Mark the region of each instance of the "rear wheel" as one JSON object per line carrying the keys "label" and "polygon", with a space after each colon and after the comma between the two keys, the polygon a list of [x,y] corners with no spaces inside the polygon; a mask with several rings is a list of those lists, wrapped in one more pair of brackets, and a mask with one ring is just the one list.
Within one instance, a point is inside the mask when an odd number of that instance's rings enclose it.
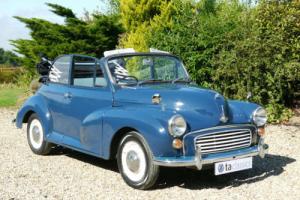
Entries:
{"label": "rear wheel", "polygon": [[130,132],[123,138],[119,146],[117,156],[118,167],[121,174],[126,183],[130,186],[137,189],[147,189],[154,185],[158,177],[159,173],[159,166],[153,164],[152,155],[150,150],[148,146],[137,132]]}
{"label": "rear wheel", "polygon": [[45,155],[49,153],[52,145],[46,141],[45,142],[44,133],[44,129],[42,124],[39,118],[38,117],[35,113],[31,115],[28,121],[27,130],[27,140],[30,147],[32,151],[36,154],[41,155]]}

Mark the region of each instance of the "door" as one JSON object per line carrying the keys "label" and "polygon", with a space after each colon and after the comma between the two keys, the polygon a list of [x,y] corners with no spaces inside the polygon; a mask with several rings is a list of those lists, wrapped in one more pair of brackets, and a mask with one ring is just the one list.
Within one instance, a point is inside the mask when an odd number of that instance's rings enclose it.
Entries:
{"label": "door", "polygon": [[64,133],[68,132],[68,127],[64,125],[68,118],[66,114],[66,106],[68,105],[69,101],[66,95],[69,88],[69,78],[71,66],[71,55],[66,55],[57,58],[54,62],[51,70],[49,76],[49,82],[43,89],[38,91],[46,98],[46,102],[50,113],[52,124],[51,122],[50,127],[49,134],[45,137],[50,141],[60,144],[62,140]]}
{"label": "door", "polygon": [[106,109],[110,109],[112,106],[112,94],[102,68],[99,64],[97,59],[85,56],[73,56],[71,77],[70,82],[70,86],[67,92],[69,103],[66,104],[64,109],[68,118],[64,125],[68,127],[68,131],[65,134],[63,141],[65,145],[71,146],[81,150],[87,151],[96,155],[100,155],[101,151],[102,125],[102,116]]}

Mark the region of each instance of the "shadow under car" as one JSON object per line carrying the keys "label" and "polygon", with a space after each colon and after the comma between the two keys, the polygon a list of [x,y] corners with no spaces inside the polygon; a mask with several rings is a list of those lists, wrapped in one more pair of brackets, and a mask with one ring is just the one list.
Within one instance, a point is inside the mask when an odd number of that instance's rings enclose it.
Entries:
{"label": "shadow under car", "polygon": [[[265,179],[271,176],[279,176],[284,170],[285,166],[296,161],[296,159],[290,157],[270,154],[267,154],[264,160],[257,156],[253,160],[253,168],[251,169],[232,173],[216,176],[214,174],[213,168],[201,170],[202,171],[186,168],[171,168],[161,167],[160,174],[156,185],[152,189],[163,189],[176,186],[188,189],[196,190],[208,188],[213,188],[222,189],[228,187],[237,187],[243,184],[251,184]],[[105,160],[81,153],[67,148],[59,147],[55,147],[51,152],[50,156],[64,155],[98,167],[118,173],[118,170],[116,160]]]}

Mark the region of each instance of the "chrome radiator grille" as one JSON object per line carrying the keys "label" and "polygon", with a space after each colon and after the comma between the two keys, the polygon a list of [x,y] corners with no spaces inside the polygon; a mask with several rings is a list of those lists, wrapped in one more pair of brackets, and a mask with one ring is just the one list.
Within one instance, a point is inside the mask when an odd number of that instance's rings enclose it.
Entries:
{"label": "chrome radiator grille", "polygon": [[242,129],[237,130],[232,130],[220,132],[216,132],[202,135],[196,137],[195,139],[195,143],[196,147],[201,149],[201,153],[205,154],[210,153],[214,153],[228,151],[241,148],[249,147],[251,144],[251,130],[247,129]]}

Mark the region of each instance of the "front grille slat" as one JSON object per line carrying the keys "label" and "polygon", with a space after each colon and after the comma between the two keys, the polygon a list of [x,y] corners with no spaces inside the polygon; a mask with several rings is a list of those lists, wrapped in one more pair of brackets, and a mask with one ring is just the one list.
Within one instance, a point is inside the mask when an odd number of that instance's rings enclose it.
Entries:
{"label": "front grille slat", "polygon": [[238,135],[243,134],[246,132],[244,131],[240,131],[236,132],[224,132],[211,135],[212,134],[202,136],[201,138],[210,138],[221,137],[225,137],[233,135]]}
{"label": "front grille slat", "polygon": [[247,129],[243,129],[245,130],[234,130],[219,132],[212,133],[206,134],[202,136],[201,135],[196,137],[195,139],[195,143],[196,147],[201,149],[201,153],[205,154],[208,153],[212,153],[228,151],[239,148],[249,147],[251,144],[251,130]]}
{"label": "front grille slat", "polygon": [[239,137],[235,136],[223,138],[219,138],[205,139],[198,142],[197,143],[197,144],[209,142],[224,141],[222,140],[226,141],[224,140],[239,139],[248,139],[246,138],[250,137],[250,135],[244,135],[240,136],[237,136]]}
{"label": "front grille slat", "polygon": [[216,149],[208,150],[204,150],[206,151],[202,153],[206,154],[204,153],[210,153],[223,152],[232,150],[240,148],[245,148],[249,146],[250,145],[238,145],[230,147]]}
{"label": "front grille slat", "polygon": [[233,144],[233,142],[247,142],[248,144],[248,140],[251,138],[248,136],[244,138],[235,139],[227,140],[226,140],[214,142],[212,142],[208,144],[207,142],[205,143],[201,142],[196,144],[200,144],[203,147],[211,146],[216,147],[220,144],[225,144],[230,143],[228,144]]}
{"label": "front grille slat", "polygon": [[201,148],[204,149],[209,149],[214,148],[225,147],[230,145],[234,145],[245,144],[245,143],[248,144],[248,141],[240,141],[238,142],[229,143],[223,144],[225,143],[218,145],[201,145]]}

